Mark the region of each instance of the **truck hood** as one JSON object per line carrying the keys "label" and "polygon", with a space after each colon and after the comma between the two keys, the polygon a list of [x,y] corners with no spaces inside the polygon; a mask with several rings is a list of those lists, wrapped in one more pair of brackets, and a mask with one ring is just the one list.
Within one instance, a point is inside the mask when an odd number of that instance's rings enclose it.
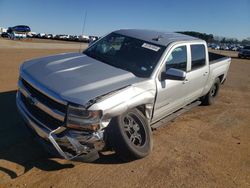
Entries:
{"label": "truck hood", "polygon": [[108,93],[138,82],[145,80],[144,78],[140,78],[129,72],[109,65],[94,59],[83,54],[77,53],[67,53],[26,61],[21,67],[21,74],[24,74],[34,81],[37,82],[47,89],[56,94],[65,100],[74,103],[84,105],[90,100]]}

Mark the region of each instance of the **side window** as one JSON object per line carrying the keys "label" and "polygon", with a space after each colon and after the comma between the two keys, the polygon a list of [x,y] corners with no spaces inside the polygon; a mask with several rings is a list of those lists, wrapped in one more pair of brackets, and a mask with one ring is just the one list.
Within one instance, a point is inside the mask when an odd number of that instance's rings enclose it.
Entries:
{"label": "side window", "polygon": [[192,56],[191,70],[193,70],[201,67],[205,65],[206,59],[205,50],[205,46],[203,45],[197,44],[199,45],[191,45],[191,58]]}
{"label": "side window", "polygon": [[186,71],[187,63],[187,50],[186,46],[182,46],[175,48],[171,53],[168,58],[166,64],[166,70],[170,69],[168,68],[173,68],[181,70]]}

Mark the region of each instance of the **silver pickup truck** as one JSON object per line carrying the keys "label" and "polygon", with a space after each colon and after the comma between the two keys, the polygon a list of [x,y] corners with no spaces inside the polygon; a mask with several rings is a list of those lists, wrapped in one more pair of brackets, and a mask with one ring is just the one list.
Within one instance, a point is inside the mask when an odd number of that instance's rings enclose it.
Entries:
{"label": "silver pickup truck", "polygon": [[127,29],[112,32],[92,44],[82,53],[67,53],[50,56],[27,61],[21,65],[17,96],[17,106],[29,129],[34,131],[49,148],[53,148],[63,157],[69,160],[75,158],[80,159],[100,152],[108,148],[113,149],[123,160],[132,160],[145,157],[151,152],[153,146],[151,130],[159,125],[162,119],[170,119],[193,106],[199,105],[200,103],[208,105],[213,104],[221,84],[225,81],[231,60],[230,58],[220,55],[208,52],[206,41],[176,33],[168,33],[145,30]]}

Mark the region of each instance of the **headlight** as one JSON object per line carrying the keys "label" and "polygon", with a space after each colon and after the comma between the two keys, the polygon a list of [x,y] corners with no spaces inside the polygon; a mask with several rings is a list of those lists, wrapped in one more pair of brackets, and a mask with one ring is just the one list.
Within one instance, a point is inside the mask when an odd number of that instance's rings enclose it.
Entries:
{"label": "headlight", "polygon": [[71,128],[89,131],[98,131],[96,130],[100,129],[100,123],[102,115],[102,110],[94,111],[87,110],[81,107],[77,107],[69,105],[68,107],[67,120],[67,126]]}

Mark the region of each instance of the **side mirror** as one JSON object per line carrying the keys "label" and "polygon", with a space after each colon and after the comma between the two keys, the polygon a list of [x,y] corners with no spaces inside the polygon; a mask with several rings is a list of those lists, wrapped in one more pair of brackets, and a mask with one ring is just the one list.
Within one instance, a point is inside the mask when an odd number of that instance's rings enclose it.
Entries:
{"label": "side mirror", "polygon": [[186,76],[186,72],[178,69],[172,68],[168,69],[166,72],[162,72],[161,76],[161,80],[165,80],[167,79],[174,80],[178,80],[182,81],[185,80]]}

